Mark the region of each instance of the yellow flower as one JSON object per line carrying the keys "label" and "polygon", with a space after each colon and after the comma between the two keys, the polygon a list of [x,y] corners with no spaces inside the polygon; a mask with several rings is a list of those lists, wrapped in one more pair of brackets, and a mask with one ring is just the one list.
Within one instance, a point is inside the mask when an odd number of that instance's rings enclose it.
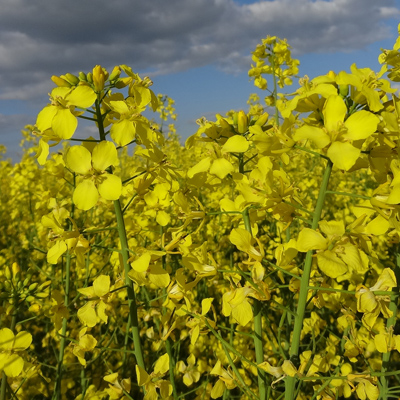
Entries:
{"label": "yellow flower", "polygon": [[297,141],[306,139],[310,139],[318,149],[326,149],[327,155],[336,167],[347,171],[354,166],[361,153],[360,146],[355,147],[354,142],[363,141],[369,137],[376,131],[379,120],[377,116],[368,111],[363,110],[353,113],[345,120],[348,111],[346,106],[342,97],[338,95],[330,95],[326,101],[323,108],[324,124],[323,128],[308,125],[304,125],[295,132],[293,139]]}
{"label": "yellow flower", "polygon": [[110,277],[105,275],[101,275],[95,279],[92,286],[85,288],[77,289],[80,293],[86,296],[90,300],[85,305],[78,310],[77,314],[82,324],[91,327],[95,326],[100,319],[107,324],[108,318],[105,312],[107,305],[106,303],[108,299],[110,288]]}
{"label": "yellow flower", "polygon": [[4,371],[8,377],[17,377],[22,372],[24,364],[23,358],[16,353],[20,352],[28,348],[32,342],[32,335],[25,331],[21,331],[15,336],[11,330],[7,328],[0,329],[0,371]]}
{"label": "yellow flower", "polygon": [[397,286],[396,276],[392,270],[388,268],[385,268],[375,284],[375,285],[370,288],[365,287],[364,285],[360,285],[357,287],[357,291],[355,295],[357,299],[357,311],[364,313],[362,320],[363,324],[370,330],[372,329],[381,311],[385,318],[390,318],[392,314],[388,307],[390,302],[390,296],[386,295],[375,295],[374,291],[391,291],[392,288]]}
{"label": "yellow flower", "polygon": [[75,107],[82,108],[87,108],[92,106],[96,98],[96,95],[92,88],[88,86],[78,86],[74,88],[62,87],[54,88],[50,95],[51,104],[47,105],[38,115],[36,123],[37,128],[41,131],[44,132],[50,128],[55,135],[61,139],[69,139],[73,136],[78,124],[76,116],[82,113],[75,111]]}
{"label": "yellow flower", "polygon": [[65,155],[65,160],[67,167],[77,174],[83,175],[83,180],[76,186],[73,196],[73,201],[79,209],[88,210],[95,206],[100,196],[106,200],[118,200],[122,191],[122,184],[121,179],[117,176],[106,172],[107,167],[119,165],[119,161],[117,151],[114,144],[108,141],[103,141],[98,144],[90,151],[84,146],[73,146],[68,149]]}

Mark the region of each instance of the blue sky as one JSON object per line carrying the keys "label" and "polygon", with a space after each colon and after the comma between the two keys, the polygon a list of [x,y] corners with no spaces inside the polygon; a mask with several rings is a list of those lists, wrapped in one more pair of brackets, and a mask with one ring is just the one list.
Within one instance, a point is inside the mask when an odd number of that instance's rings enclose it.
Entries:
{"label": "blue sky", "polygon": [[264,1],[242,0],[71,0],[67,2],[63,0],[0,0],[0,143],[8,147],[7,155],[17,162],[21,153],[17,145],[21,138],[20,131],[25,125],[34,123],[38,112],[47,104],[49,92],[53,86],[50,76],[91,70],[96,64],[109,68],[122,63],[130,65],[136,73],[151,76],[155,93],[167,94],[176,101],[176,110],[178,114],[177,129],[183,139],[194,133],[197,127],[195,121],[203,115],[211,119],[217,113],[223,114],[231,109],[247,109],[246,102],[250,93],[258,92],[263,99],[265,93],[257,90],[247,76],[251,61],[251,52],[262,38],[272,34],[287,39],[293,50],[293,57],[300,59],[300,76],[307,75],[312,78],[330,71],[348,70],[354,61],[358,67],[380,68],[377,59],[381,48],[391,48],[397,37],[397,26],[400,21],[400,0],[280,0]]}

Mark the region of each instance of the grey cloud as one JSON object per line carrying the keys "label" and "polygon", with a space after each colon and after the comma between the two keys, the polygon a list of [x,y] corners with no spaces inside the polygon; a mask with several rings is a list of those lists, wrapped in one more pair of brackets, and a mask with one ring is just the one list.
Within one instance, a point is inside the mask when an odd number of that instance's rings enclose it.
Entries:
{"label": "grey cloud", "polygon": [[69,72],[87,71],[97,64],[110,68],[117,64],[127,63],[136,71],[148,73],[152,76],[186,70],[195,67],[213,64],[230,73],[240,72],[248,68],[250,61],[249,53],[262,38],[269,34],[287,38],[297,55],[308,52],[329,52],[359,49],[393,34],[384,23],[385,18],[400,16],[392,0],[333,0],[329,1],[291,0],[262,1],[241,5],[231,0],[101,0],[92,1],[74,0],[0,0],[0,99],[34,99],[38,94],[43,95],[53,86],[48,77]]}

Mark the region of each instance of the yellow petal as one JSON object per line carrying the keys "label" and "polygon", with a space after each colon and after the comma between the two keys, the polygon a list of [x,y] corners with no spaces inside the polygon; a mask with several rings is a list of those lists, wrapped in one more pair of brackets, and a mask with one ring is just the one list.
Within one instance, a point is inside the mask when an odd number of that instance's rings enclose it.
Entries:
{"label": "yellow petal", "polygon": [[194,166],[189,169],[187,173],[187,176],[190,178],[199,173],[208,171],[209,168],[211,163],[211,158],[209,157],[205,157],[207,158],[204,158],[198,163]]}
{"label": "yellow petal", "polygon": [[392,189],[386,202],[388,204],[400,204],[400,184],[395,184]]}
{"label": "yellow petal", "polygon": [[223,146],[222,149],[223,152],[227,152],[242,153],[247,151],[249,147],[249,143],[246,139],[245,137],[239,135],[235,135],[231,137],[230,137]]}
{"label": "yellow petal", "polygon": [[97,304],[96,309],[97,317],[105,323],[107,323],[108,319],[108,317],[105,312],[107,307],[105,303],[102,301],[101,301]]}
{"label": "yellow petal", "polygon": [[328,157],[330,158],[333,163],[335,167],[346,171],[353,167],[360,155],[361,151],[349,143],[347,142],[340,142],[336,141],[332,143],[327,152]]}
{"label": "yellow petal", "polygon": [[297,242],[297,250],[301,252],[306,252],[310,250],[326,250],[328,242],[326,238],[325,238],[318,232],[309,228],[305,228],[300,231]]}
{"label": "yellow petal", "polygon": [[77,118],[73,115],[69,109],[59,108],[52,121],[52,128],[55,135],[62,139],[70,139],[74,134],[78,124]]}
{"label": "yellow petal", "polygon": [[211,397],[212,399],[216,399],[222,396],[225,390],[225,384],[222,380],[218,379],[218,380],[213,387],[211,391]]}
{"label": "yellow petal", "polygon": [[226,176],[227,175],[231,173],[234,169],[233,165],[229,161],[224,158],[219,158],[215,160],[214,161],[209,172],[214,175],[218,176],[221,179],[225,178]]}
{"label": "yellow petal", "polygon": [[157,360],[154,367],[154,373],[164,375],[169,369],[169,357],[168,353],[166,353]]}
{"label": "yellow petal", "polygon": [[156,287],[161,288],[165,288],[169,285],[170,281],[170,277],[167,271],[164,270],[161,266],[155,265],[151,265],[149,269],[149,279]]}
{"label": "yellow petal", "polygon": [[98,191],[100,194],[100,196],[106,200],[118,200],[121,195],[122,191],[122,183],[120,178],[116,175],[104,173],[101,177],[101,181],[98,185]]}
{"label": "yellow petal", "polygon": [[97,343],[97,341],[92,335],[88,334],[86,335],[84,335],[79,341],[79,347],[80,347],[86,351],[90,351],[94,349],[96,347]]}
{"label": "yellow petal", "polygon": [[0,350],[10,350],[13,348],[14,342],[14,333],[8,328],[4,328],[0,330]]}
{"label": "yellow petal", "polygon": [[383,353],[387,353],[388,351],[388,342],[387,344],[388,334],[386,333],[382,333],[375,335],[374,340],[375,345],[378,352]]}
{"label": "yellow petal", "polygon": [[16,377],[20,375],[22,371],[24,365],[24,361],[21,357],[16,354],[10,354],[7,358],[4,363],[4,370],[5,374],[9,377]]}
{"label": "yellow petal", "polygon": [[91,180],[86,179],[78,184],[74,192],[73,197],[73,202],[79,209],[84,210],[88,210],[92,208],[97,203],[99,195],[97,190],[94,184]]}
{"label": "yellow petal", "polygon": [[87,108],[92,106],[96,99],[97,95],[90,86],[80,85],[73,90],[65,97],[68,102],[68,104],[76,106],[82,108]]}
{"label": "yellow petal", "polygon": [[47,257],[47,262],[50,264],[57,264],[58,261],[61,256],[67,251],[67,246],[64,240],[58,240],[51,249],[48,250]]}
{"label": "yellow petal", "polygon": [[15,336],[13,349],[16,351],[19,351],[27,349],[31,344],[32,342],[32,336],[29,332],[25,331],[21,331]]}
{"label": "yellow petal", "polygon": [[118,154],[115,146],[113,142],[107,141],[102,141],[94,147],[92,155],[92,161],[94,169],[98,171],[103,171],[111,165],[115,166],[119,164]]}
{"label": "yellow petal", "polygon": [[125,114],[129,113],[129,109],[128,106],[125,101],[110,101],[109,104],[111,109],[116,112],[120,114]]}
{"label": "yellow petal", "polygon": [[150,253],[146,252],[147,253],[143,253],[139,258],[132,262],[131,266],[135,271],[139,272],[143,272],[147,271],[148,268],[150,263],[151,257]]}
{"label": "yellow petal", "polygon": [[345,229],[344,222],[342,221],[334,221],[336,220],[330,221],[323,220],[319,222],[319,227],[322,232],[329,238],[334,237],[339,237],[345,234]]}
{"label": "yellow petal", "polygon": [[171,219],[171,215],[164,211],[158,211],[157,214],[156,221],[160,226],[164,226],[168,225]]}
{"label": "yellow petal", "polygon": [[317,257],[318,266],[322,272],[326,275],[332,278],[336,278],[344,274],[348,271],[348,267],[334,252],[327,250],[323,251],[325,252],[317,253],[316,257]]}
{"label": "yellow petal", "polygon": [[124,146],[133,141],[135,134],[136,130],[134,125],[131,120],[123,119],[113,124],[110,131],[111,137],[115,143],[116,143],[120,146]]}
{"label": "yellow petal", "polygon": [[325,103],[323,108],[324,124],[328,131],[333,131],[338,129],[338,123],[344,121],[345,116],[347,112],[347,108],[342,98],[338,95],[334,95],[329,97]]}
{"label": "yellow petal", "polygon": [[252,308],[248,301],[246,300],[234,308],[232,310],[232,316],[236,322],[243,326],[247,325],[252,319],[253,317],[253,313]]}
{"label": "yellow petal", "polygon": [[93,285],[94,293],[97,297],[101,297],[105,295],[109,292],[110,288],[110,276],[104,275],[100,275],[94,280]]}
{"label": "yellow petal", "polygon": [[214,298],[206,298],[201,301],[202,309],[201,315],[203,315],[207,314],[211,307],[212,301],[213,303]]}
{"label": "yellow petal", "polygon": [[65,155],[65,162],[68,168],[74,172],[78,173],[83,175],[88,173],[92,166],[91,163],[91,159],[92,157],[90,152],[85,147],[81,146],[71,146],[67,151]]}
{"label": "yellow petal", "polygon": [[375,115],[370,112],[362,110],[353,114],[346,120],[345,125],[349,131],[343,136],[352,140],[356,140],[365,139],[372,135],[376,130],[379,122],[379,118]]}
{"label": "yellow petal", "polygon": [[149,381],[150,377],[149,375],[143,368],[136,364],[136,371],[137,381],[139,386],[143,386],[144,385]]}
{"label": "yellow petal", "polygon": [[365,233],[369,234],[378,235],[382,235],[386,233],[390,226],[389,221],[380,215],[378,215],[378,216],[369,222],[365,228]]}
{"label": "yellow petal", "polygon": [[45,140],[41,139],[40,139],[39,143],[35,157],[37,158],[38,162],[40,165],[44,165],[46,162],[49,152],[49,145]]}
{"label": "yellow petal", "polygon": [[96,325],[97,321],[97,315],[95,310],[93,307],[93,303],[91,300],[82,307],[78,310],[77,315],[81,323],[89,327],[93,327]]}
{"label": "yellow petal", "polygon": [[307,125],[303,125],[303,126],[296,130],[292,138],[296,141],[299,141],[308,139],[312,141],[316,147],[320,149],[325,147],[331,142],[330,138],[325,131],[320,128],[312,126]]}
{"label": "yellow petal", "polygon": [[291,377],[293,377],[297,375],[297,370],[293,363],[289,360],[285,360],[282,365],[282,369],[285,374]]}
{"label": "yellow petal", "polygon": [[43,132],[46,130],[51,128],[53,119],[59,109],[56,106],[48,105],[42,109],[39,113],[36,121],[36,125],[39,130]]}

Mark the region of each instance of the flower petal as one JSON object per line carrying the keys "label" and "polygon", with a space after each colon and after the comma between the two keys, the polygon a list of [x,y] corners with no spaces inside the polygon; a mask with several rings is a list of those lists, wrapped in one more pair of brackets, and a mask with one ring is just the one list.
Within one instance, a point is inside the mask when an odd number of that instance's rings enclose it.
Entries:
{"label": "flower petal", "polygon": [[113,142],[107,141],[102,141],[94,147],[92,154],[92,161],[94,169],[98,171],[103,171],[111,165],[115,166],[119,164],[118,154],[115,146]]}
{"label": "flower petal", "polygon": [[97,95],[90,86],[82,85],[78,86],[65,97],[68,102],[68,104],[76,106],[82,108],[87,108],[92,106],[96,99]]}
{"label": "flower petal", "polygon": [[249,143],[246,139],[245,137],[239,135],[235,135],[231,137],[230,137],[222,147],[222,151],[227,152],[242,153],[247,151],[249,147]]}
{"label": "flower petal", "polygon": [[72,170],[73,172],[84,175],[88,173],[92,166],[91,163],[92,156],[88,149],[82,146],[73,146],[68,149],[65,155],[65,162],[68,168]]}
{"label": "flower petal", "polygon": [[93,285],[94,292],[96,296],[101,297],[105,295],[109,292],[110,288],[110,276],[106,275],[100,275],[94,280]]}
{"label": "flower petal", "polygon": [[74,134],[78,124],[77,118],[72,114],[69,108],[59,108],[52,121],[52,128],[55,135],[62,139],[70,139]]}
{"label": "flower petal", "polygon": [[73,198],[73,202],[79,209],[84,210],[88,210],[92,208],[97,202],[99,197],[99,193],[94,184],[91,180],[86,179],[79,183],[74,191]]}
{"label": "flower petal", "polygon": [[323,108],[324,124],[328,131],[334,131],[338,129],[338,123],[343,122],[347,112],[347,108],[343,100],[340,96],[336,95],[332,95],[326,101]]}
{"label": "flower petal", "polygon": [[341,142],[335,141],[329,148],[327,154],[333,163],[335,167],[346,171],[353,167],[357,160],[360,155],[361,151],[349,143],[347,142]]}
{"label": "flower petal", "polygon": [[372,135],[376,130],[379,122],[379,118],[375,115],[370,112],[362,110],[353,114],[346,120],[345,125],[348,130],[344,137],[353,140],[365,139]]}
{"label": "flower petal", "polygon": [[98,189],[100,196],[106,200],[118,200],[121,195],[122,191],[122,184],[121,180],[118,176],[111,174],[106,174],[101,175],[101,183],[98,184]]}

